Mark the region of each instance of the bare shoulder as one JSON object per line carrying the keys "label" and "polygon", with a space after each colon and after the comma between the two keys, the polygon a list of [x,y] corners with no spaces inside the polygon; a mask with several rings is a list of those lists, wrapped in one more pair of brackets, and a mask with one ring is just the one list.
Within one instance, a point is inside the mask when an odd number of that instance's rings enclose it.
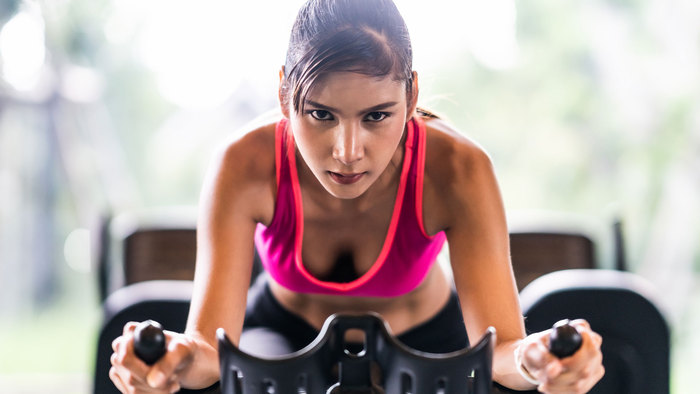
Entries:
{"label": "bare shoulder", "polygon": [[431,119],[426,121],[427,134],[425,172],[423,187],[424,215],[424,223],[428,232],[435,233],[451,226],[457,212],[462,212],[476,206],[477,201],[484,199],[499,199],[498,192],[492,163],[488,154],[478,143],[467,137],[443,120],[437,119]]}
{"label": "bare shoulder", "polygon": [[221,160],[220,165],[220,170],[237,177],[242,177],[250,181],[263,180],[274,174],[275,168],[275,134],[276,122],[274,122],[243,129],[236,133],[236,137],[224,143],[219,149],[217,158]]}
{"label": "bare shoulder", "polygon": [[427,134],[426,157],[426,177],[443,186],[455,185],[464,182],[476,181],[486,171],[487,173],[492,171],[491,159],[485,150],[478,143],[462,134],[450,124],[440,119],[428,119],[426,123]]}
{"label": "bare shoulder", "polygon": [[275,159],[275,121],[246,127],[237,132],[235,137],[219,146],[211,164],[204,190],[203,200],[210,199],[212,203],[222,202],[227,206],[240,212],[247,212],[257,221],[265,222],[271,215],[276,190]]}
{"label": "bare shoulder", "polygon": [[276,125],[283,116],[276,109],[264,113],[249,122],[233,133],[231,138],[220,145],[214,163],[215,167],[231,176],[241,176],[250,181],[268,178],[271,170],[274,176],[275,154],[275,133]]}

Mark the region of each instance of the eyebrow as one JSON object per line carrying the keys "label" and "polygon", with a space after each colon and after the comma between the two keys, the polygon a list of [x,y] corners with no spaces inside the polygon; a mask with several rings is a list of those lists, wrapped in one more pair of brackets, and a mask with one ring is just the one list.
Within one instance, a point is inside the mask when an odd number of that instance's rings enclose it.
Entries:
{"label": "eyebrow", "polygon": [[[392,101],[388,102],[382,103],[362,110],[359,112],[362,114],[375,111],[379,111],[388,108],[393,107],[399,103],[396,101]],[[319,109],[337,113],[342,112],[337,109],[308,99],[305,101],[305,105],[311,106]]]}

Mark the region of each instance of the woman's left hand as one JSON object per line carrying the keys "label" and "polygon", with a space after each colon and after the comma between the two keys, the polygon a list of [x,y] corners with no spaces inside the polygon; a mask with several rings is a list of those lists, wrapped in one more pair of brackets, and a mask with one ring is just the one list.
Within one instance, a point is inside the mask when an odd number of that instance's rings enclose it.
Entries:
{"label": "woman's left hand", "polygon": [[584,320],[575,320],[570,323],[575,327],[582,337],[582,344],[578,351],[571,356],[561,359],[550,353],[549,348],[549,336],[552,329],[530,335],[524,339],[517,351],[519,359],[527,372],[539,382],[537,389],[544,393],[565,393],[580,394],[587,393],[604,376],[604,368],[602,364],[602,354],[600,350],[602,339],[600,335],[591,330],[590,325]]}

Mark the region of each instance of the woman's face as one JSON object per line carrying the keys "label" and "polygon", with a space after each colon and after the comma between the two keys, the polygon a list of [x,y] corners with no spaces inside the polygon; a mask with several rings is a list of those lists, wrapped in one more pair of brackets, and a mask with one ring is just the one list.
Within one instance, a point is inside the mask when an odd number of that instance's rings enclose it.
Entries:
{"label": "woman's face", "polygon": [[384,172],[397,151],[407,121],[414,109],[408,106],[404,82],[394,80],[390,77],[378,78],[350,72],[334,72],[320,79],[308,93],[302,110],[298,113],[290,109],[284,111],[289,118],[297,147],[304,161],[323,187],[333,196],[343,199],[351,199],[362,195]]}

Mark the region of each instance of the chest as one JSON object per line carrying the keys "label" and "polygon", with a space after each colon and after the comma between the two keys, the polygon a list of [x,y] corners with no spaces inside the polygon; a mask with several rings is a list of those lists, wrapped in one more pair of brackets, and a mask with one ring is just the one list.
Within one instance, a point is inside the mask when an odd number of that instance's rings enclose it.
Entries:
{"label": "chest", "polygon": [[314,276],[322,280],[342,283],[349,282],[358,278],[369,270],[378,259],[385,244],[395,208],[394,200],[388,198],[379,201],[366,211],[344,211],[329,213],[327,209],[312,202],[304,203],[304,230],[302,238],[302,260],[306,269]]}

